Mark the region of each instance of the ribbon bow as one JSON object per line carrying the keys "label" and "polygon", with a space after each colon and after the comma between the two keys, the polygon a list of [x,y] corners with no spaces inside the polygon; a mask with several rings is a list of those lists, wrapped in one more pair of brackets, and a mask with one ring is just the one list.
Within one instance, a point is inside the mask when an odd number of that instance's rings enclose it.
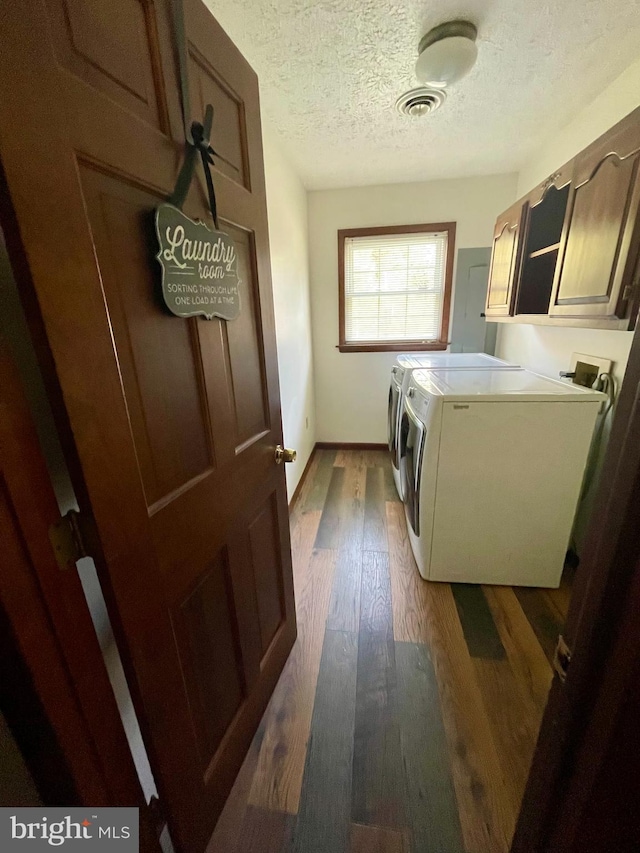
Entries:
{"label": "ribbon bow", "polygon": [[177,179],[174,192],[168,201],[179,209],[183,207],[193,176],[197,154],[199,151],[206,181],[211,212],[216,230],[219,230],[215,192],[210,166],[215,164],[213,157],[218,156],[210,143],[210,137],[214,113],[213,108],[210,104],[206,106],[204,119],[202,123],[194,121],[191,125],[191,141],[187,142],[185,158]]}

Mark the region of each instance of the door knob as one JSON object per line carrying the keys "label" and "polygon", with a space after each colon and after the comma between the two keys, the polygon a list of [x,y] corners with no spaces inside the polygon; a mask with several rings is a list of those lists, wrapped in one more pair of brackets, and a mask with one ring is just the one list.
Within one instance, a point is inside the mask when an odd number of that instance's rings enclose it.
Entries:
{"label": "door knob", "polygon": [[294,462],[297,457],[297,451],[295,450],[284,448],[280,445],[277,445],[275,449],[275,460],[277,464]]}

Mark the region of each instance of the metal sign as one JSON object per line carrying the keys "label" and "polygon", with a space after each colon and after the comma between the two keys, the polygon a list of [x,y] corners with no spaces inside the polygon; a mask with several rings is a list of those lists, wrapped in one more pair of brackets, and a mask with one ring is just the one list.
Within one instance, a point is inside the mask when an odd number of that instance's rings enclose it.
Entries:
{"label": "metal sign", "polygon": [[229,235],[221,231],[209,229],[205,223],[193,221],[172,204],[162,204],[156,209],[155,218],[156,231],[160,250],[157,256],[162,268],[162,290],[165,303],[173,314],[180,317],[203,316],[209,319],[216,317],[231,321],[239,315],[240,305],[236,247]]}

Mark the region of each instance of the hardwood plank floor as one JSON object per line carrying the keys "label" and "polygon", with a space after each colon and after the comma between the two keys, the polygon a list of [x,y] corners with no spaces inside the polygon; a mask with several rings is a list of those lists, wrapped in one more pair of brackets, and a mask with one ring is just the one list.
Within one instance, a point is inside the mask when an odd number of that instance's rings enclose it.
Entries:
{"label": "hardwood plank floor", "polygon": [[248,801],[253,805],[284,812],[297,813],[301,788],[322,649],[336,557],[335,550],[314,550],[311,555],[303,583],[297,591],[298,638],[265,713],[264,724],[265,733]]}
{"label": "hardwood plank floor", "polygon": [[406,773],[406,803],[408,830],[414,851],[461,853],[464,849],[455,793],[448,755],[447,741],[438,694],[436,675],[426,646],[408,643],[396,643],[396,663],[398,675],[398,706],[400,722],[402,762]]}
{"label": "hardwood plank floor", "polygon": [[531,700],[536,716],[536,725],[538,729],[546,702],[552,678],[552,670],[541,646],[512,589],[507,587],[483,587],[487,599],[510,664],[515,676],[516,685],[523,696]]}
{"label": "hardwood plank floor", "polygon": [[351,853],[407,853],[408,849],[405,834],[397,831],[375,826],[353,824],[351,828]]}
{"label": "hardwood plank floor", "polygon": [[302,791],[292,847],[294,853],[324,853],[328,850],[348,850],[352,780],[353,736],[356,698],[357,636],[353,633],[327,630],[325,634]]}
{"label": "hardwood plank floor", "polygon": [[365,506],[364,531],[364,549],[370,551],[388,551],[387,533],[385,515],[385,486],[383,469],[379,467],[367,467]]}
{"label": "hardwood plank floor", "polygon": [[555,608],[550,602],[544,590],[525,588],[515,588],[514,591],[521,606],[532,626],[549,662],[552,663],[558,636],[561,631],[563,621]]}
{"label": "hardwood plank floor", "polygon": [[424,627],[424,642],[430,650],[438,684],[453,779],[466,851],[489,853],[506,851],[514,828],[516,795],[505,786],[495,743],[484,707],[482,696],[450,586],[446,584],[423,585],[427,616]]}
{"label": "hardwood plank floor", "polygon": [[467,646],[472,657],[489,659],[502,660],[506,655],[496,626],[481,586],[469,584],[454,584],[452,590]]}
{"label": "hardwood plank floor", "polygon": [[572,579],[565,577],[559,590],[533,590],[426,583],[419,575],[410,549],[403,508],[395,493],[388,453],[372,450],[317,450],[291,514],[293,563],[299,635],[209,846],[208,853],[432,853],[507,853],[552,675],[549,657],[568,608]]}
{"label": "hardwood plank floor", "polygon": [[[351,815],[354,823],[392,828],[402,828],[407,825],[404,817],[404,791],[401,762],[399,717],[397,709],[397,682],[388,553],[364,551],[362,570],[360,619],[358,638],[356,707],[353,737],[354,743],[352,774],[352,804]],[[372,480],[367,476],[367,495]],[[371,472],[379,469],[368,468],[368,476]],[[377,486],[383,481],[377,478]]]}
{"label": "hardwood plank floor", "polygon": [[345,469],[340,467],[334,467],[332,473],[323,508],[315,544],[317,549],[337,548],[340,537],[341,510],[343,505],[343,493]]}

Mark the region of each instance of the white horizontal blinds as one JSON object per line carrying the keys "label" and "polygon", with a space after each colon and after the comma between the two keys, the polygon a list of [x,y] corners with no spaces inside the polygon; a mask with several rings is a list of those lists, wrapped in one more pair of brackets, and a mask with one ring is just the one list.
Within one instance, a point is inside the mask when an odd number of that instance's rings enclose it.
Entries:
{"label": "white horizontal blinds", "polygon": [[389,341],[429,342],[439,340],[442,320],[447,250],[447,231],[423,233],[354,237],[344,239],[345,338],[347,343]]}

